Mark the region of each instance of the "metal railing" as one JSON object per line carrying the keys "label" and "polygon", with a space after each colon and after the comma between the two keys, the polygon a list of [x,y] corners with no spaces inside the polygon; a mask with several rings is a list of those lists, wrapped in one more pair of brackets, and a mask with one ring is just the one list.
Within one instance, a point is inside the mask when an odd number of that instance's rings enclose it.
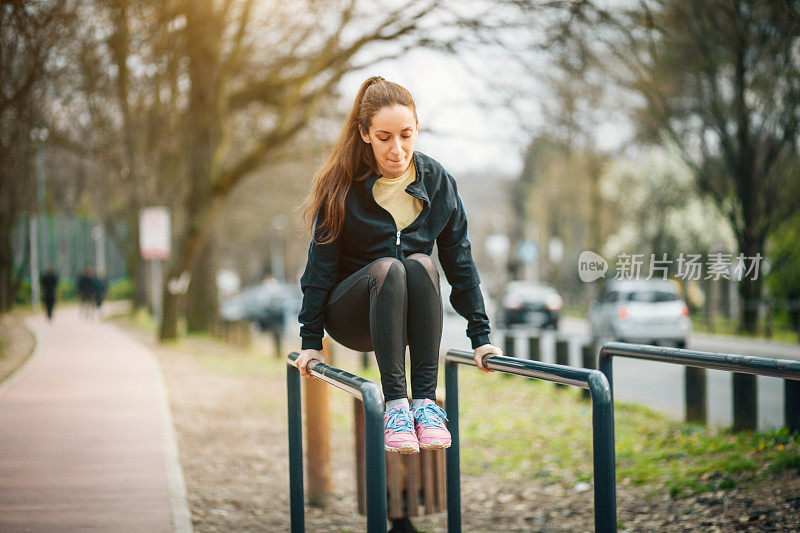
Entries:
{"label": "metal railing", "polygon": [[[610,532],[617,530],[614,432],[614,413],[611,389],[605,375],[598,371],[505,356],[492,355],[484,358],[484,366],[491,370],[588,389],[592,397],[595,524],[595,532]],[[458,382],[457,365],[462,364],[476,366],[472,351],[451,350],[446,353],[445,374],[445,385],[446,391],[445,406],[448,417],[448,425],[452,438],[451,447],[447,449],[447,488],[448,532],[461,531],[460,489],[460,463]]]}
{"label": "metal railing", "polygon": [[[384,442],[384,425],[383,421],[384,407],[382,392],[377,384],[320,361],[312,360],[307,366],[307,371],[312,377],[345,391],[363,402],[365,426],[365,452],[367,507],[367,532],[387,532],[386,465]],[[299,370],[293,365],[300,354],[292,351],[287,358],[287,387],[290,493],[290,505],[291,529],[293,533],[305,531],[304,510],[301,391]]]}
{"label": "metal railing", "polygon": [[613,357],[623,357],[664,362],[700,368],[729,371],[746,374],[750,374],[800,380],[800,361],[768,358],[735,354],[704,352],[686,349],[616,342],[609,342],[602,345],[599,354],[599,369],[606,377],[613,396]]}

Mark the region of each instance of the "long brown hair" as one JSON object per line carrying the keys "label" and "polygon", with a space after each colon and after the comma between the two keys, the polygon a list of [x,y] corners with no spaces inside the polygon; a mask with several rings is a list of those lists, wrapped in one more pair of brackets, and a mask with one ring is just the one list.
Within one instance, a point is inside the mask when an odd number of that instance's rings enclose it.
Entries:
{"label": "long brown hair", "polygon": [[314,186],[301,205],[303,222],[311,234],[313,240],[315,231],[314,224],[319,213],[325,213],[319,222],[322,237],[318,244],[326,244],[336,239],[342,231],[345,214],[345,198],[354,179],[360,181],[377,172],[378,168],[370,145],[363,140],[359,132],[359,125],[364,132],[368,133],[374,116],[381,108],[398,104],[410,108],[418,122],[414,100],[409,91],[398,84],[390,82],[379,76],[374,76],[369,78],[361,85],[350,113],[326,161],[315,174]]}

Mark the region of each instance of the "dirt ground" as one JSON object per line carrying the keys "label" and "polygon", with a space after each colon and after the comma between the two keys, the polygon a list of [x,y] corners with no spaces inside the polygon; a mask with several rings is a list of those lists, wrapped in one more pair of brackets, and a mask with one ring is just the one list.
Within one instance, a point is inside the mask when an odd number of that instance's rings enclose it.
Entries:
{"label": "dirt ground", "polygon": [[35,339],[32,333],[23,325],[23,315],[7,313],[0,316],[0,382],[15,372],[28,358],[32,353],[35,347]]}
{"label": "dirt ground", "polygon": [[[131,331],[156,350],[166,378],[194,527],[199,532],[260,531],[289,531],[288,472],[284,365],[278,362],[256,372],[246,371],[258,357],[265,358],[266,350],[243,357],[235,349],[205,340],[186,340],[177,347],[155,347],[150,337]],[[655,487],[621,485],[616,488],[620,531],[640,532],[727,531],[798,531],[800,527],[800,472],[795,468],[761,482],[738,481],[735,489],[681,499],[670,498],[666,490],[647,496]],[[480,476],[462,478],[463,530],[468,531],[552,531],[589,532],[594,530],[592,490],[577,492],[571,488],[534,482],[507,481],[487,472]],[[356,513],[353,440],[351,425],[345,430],[332,432],[333,503],[324,510],[306,507],[306,524],[309,531],[364,531],[365,519]],[[334,422],[351,415],[351,398],[337,391],[330,393]],[[413,520],[415,526],[422,531],[446,531],[446,513]],[[223,356],[224,363],[209,364],[204,355]]]}

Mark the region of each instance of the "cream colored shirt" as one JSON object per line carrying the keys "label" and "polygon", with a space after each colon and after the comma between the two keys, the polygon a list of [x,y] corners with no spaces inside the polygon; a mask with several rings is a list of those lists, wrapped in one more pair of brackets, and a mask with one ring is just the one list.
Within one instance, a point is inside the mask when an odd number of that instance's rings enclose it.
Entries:
{"label": "cream colored shirt", "polygon": [[398,230],[402,230],[414,221],[422,210],[422,201],[408,194],[405,189],[416,177],[413,158],[408,168],[401,176],[394,178],[388,178],[382,177],[377,179],[373,187],[373,195],[377,203],[389,212],[394,218]]}

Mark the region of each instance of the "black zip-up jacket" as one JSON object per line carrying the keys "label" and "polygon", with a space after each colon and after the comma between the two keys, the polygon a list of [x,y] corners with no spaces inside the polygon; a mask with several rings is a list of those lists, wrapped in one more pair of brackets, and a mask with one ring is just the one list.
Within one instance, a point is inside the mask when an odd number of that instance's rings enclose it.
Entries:
{"label": "black zip-up jacket", "polygon": [[471,340],[473,349],[489,342],[490,327],[480,287],[478,273],[472,257],[465,210],[454,179],[436,160],[416,150],[412,155],[416,171],[416,179],[406,187],[405,192],[421,200],[423,207],[418,217],[407,227],[399,231],[391,214],[376,202],[371,189],[381,175],[375,173],[362,181],[354,180],[347,194],[345,202],[346,213],[342,233],[331,243],[321,245],[320,215],[324,217],[324,207],[317,215],[314,225],[314,238],[309,246],[307,265],[300,281],[303,294],[302,307],[298,318],[301,326],[302,349],[322,349],[324,311],[329,293],[335,284],[376,259],[384,257],[404,258],[414,253],[432,254],[434,243],[438,246],[438,257],[447,280],[452,287],[450,300],[455,310],[468,321],[466,333]]}

